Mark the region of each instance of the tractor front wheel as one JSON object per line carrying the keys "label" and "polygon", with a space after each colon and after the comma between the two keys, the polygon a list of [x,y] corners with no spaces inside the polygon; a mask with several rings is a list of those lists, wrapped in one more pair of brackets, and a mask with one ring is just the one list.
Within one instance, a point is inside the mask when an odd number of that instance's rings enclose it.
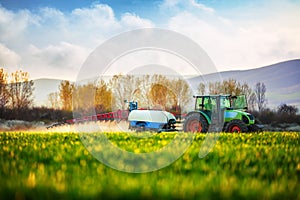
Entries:
{"label": "tractor front wheel", "polygon": [[208,124],[206,120],[206,119],[203,118],[200,113],[193,113],[189,115],[188,115],[185,120],[183,126],[184,133],[185,132],[199,132],[206,133],[208,130]]}
{"label": "tractor front wheel", "polygon": [[227,132],[234,133],[238,133],[247,132],[248,130],[248,128],[244,122],[240,120],[233,120],[227,124],[225,128],[226,133]]}

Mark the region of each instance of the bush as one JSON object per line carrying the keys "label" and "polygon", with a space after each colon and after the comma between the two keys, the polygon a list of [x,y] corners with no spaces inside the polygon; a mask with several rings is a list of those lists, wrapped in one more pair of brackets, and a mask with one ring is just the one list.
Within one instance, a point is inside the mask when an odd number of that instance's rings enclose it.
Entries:
{"label": "bush", "polygon": [[35,108],[19,109],[6,109],[1,112],[0,118],[6,120],[14,120],[35,121],[41,121],[46,122],[61,121],[65,119],[68,119],[73,118],[72,111],[57,110],[55,109],[43,107],[33,107]]}
{"label": "bush", "polygon": [[[299,126],[300,124],[300,115],[298,115],[294,112],[285,112],[281,110],[283,109],[273,110],[272,110],[268,108],[260,112],[256,111],[253,111],[252,113],[260,123],[265,124],[270,124],[274,125],[282,123],[297,123]],[[283,107],[278,107],[281,108]]]}

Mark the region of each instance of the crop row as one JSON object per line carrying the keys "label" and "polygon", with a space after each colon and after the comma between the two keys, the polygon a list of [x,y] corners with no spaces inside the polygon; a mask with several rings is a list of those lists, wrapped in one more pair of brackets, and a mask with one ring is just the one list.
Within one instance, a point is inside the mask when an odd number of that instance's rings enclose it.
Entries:
{"label": "crop row", "polygon": [[[299,193],[300,189],[299,183],[300,173],[300,133],[294,132],[267,132],[256,134],[233,134],[221,133],[216,143],[209,154],[200,159],[198,154],[206,137],[205,133],[196,135],[187,151],[177,160],[166,167],[159,170],[146,173],[127,173],[113,169],[98,161],[89,151],[94,151],[97,146],[93,145],[85,148],[83,139],[93,143],[97,142],[99,134],[52,133],[2,132],[0,136],[0,199],[23,198],[49,199],[58,198],[68,199],[97,198],[105,197],[114,198],[194,198],[209,199],[213,198],[232,199],[256,199],[260,198],[269,199],[300,199]],[[161,133],[148,138],[133,137],[130,133],[105,133],[106,136],[112,144],[121,149],[138,154],[156,151],[171,143],[177,133]],[[104,154],[111,155],[106,149],[100,149]],[[116,162],[122,158],[114,157]]]}

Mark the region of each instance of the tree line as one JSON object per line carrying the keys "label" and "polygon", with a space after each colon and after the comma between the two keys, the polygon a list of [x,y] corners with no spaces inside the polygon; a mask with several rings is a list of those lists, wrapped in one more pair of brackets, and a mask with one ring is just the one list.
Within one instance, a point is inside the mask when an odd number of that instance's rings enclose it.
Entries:
{"label": "tree line", "polygon": [[[59,107],[65,110],[72,110],[72,108],[84,115],[92,114],[93,112],[100,113],[119,110],[117,109],[127,109],[127,101],[133,100],[139,102],[139,107],[147,109],[162,109],[173,112],[182,113],[189,111],[193,106],[192,91],[188,84],[185,80],[178,78],[171,78],[161,75],[146,75],[142,76],[124,75],[115,75],[109,81],[97,80],[91,83],[76,86],[72,83],[68,81],[62,81],[58,92],[49,94],[49,100],[53,108]],[[262,82],[258,82],[252,87],[245,83],[238,82],[237,80],[229,78],[230,79],[217,82],[199,83],[197,89],[197,93],[201,95],[212,94],[226,94],[235,95],[246,94],[248,105],[248,110],[258,117],[262,123],[281,122],[288,122],[286,123],[296,122],[300,124],[300,118],[297,114],[298,108],[292,105],[282,104],[275,109],[271,109],[267,107],[267,100],[266,96],[267,86]]]}
{"label": "tree line", "polygon": [[266,87],[264,83],[262,82],[257,82],[254,86],[254,88],[252,88],[246,83],[241,83],[234,79],[230,78],[227,80],[212,82],[207,83],[209,84],[199,83],[198,88],[198,93],[202,95],[207,94],[221,94],[238,95],[245,94],[247,98],[248,108],[251,111],[259,111],[259,112],[265,109],[266,109],[267,104],[266,93]]}
{"label": "tree line", "polygon": [[[49,93],[48,98],[49,106],[35,107],[33,104],[34,81],[29,80],[29,73],[18,70],[10,74],[6,73],[4,69],[0,67],[0,119],[46,120],[54,121],[73,117],[73,112],[83,115],[89,115],[95,113],[101,113],[113,111],[120,109],[127,109],[128,105],[128,101],[137,101],[140,108],[151,109],[161,109],[173,112],[183,113],[193,108],[192,89],[184,79],[164,76],[162,75],[145,75],[141,76],[125,75],[116,75],[105,81],[100,79],[84,84],[75,84],[66,80],[61,81],[57,92]],[[266,85],[262,82],[258,82],[252,87],[245,83],[241,83],[234,79],[222,80],[224,81],[206,83],[200,82],[197,88],[197,93],[201,95],[210,94],[225,94],[236,95],[245,94],[247,97],[248,109],[266,122],[273,116],[283,116],[282,118],[292,118],[297,115],[298,109],[294,106],[283,104],[273,111],[267,107],[266,91],[267,91]]]}
{"label": "tree line", "polygon": [[178,112],[189,102],[192,97],[192,93],[187,82],[179,78],[170,79],[165,76],[157,75],[150,76],[150,75],[139,76],[127,75],[116,75],[107,81],[101,79],[88,83],[75,85],[69,81],[62,81],[59,87],[59,91],[48,95],[49,102],[52,108],[58,108],[66,110],[73,110],[86,115],[92,114],[94,112],[101,113],[119,110],[127,110],[129,101],[138,101],[139,107],[147,109],[156,109],[171,110]]}
{"label": "tree line", "polygon": [[[100,113],[118,110],[119,109],[127,109],[127,102],[133,100],[138,102],[140,107],[147,109],[161,109],[174,112],[189,111],[192,101],[192,92],[191,88],[185,80],[178,78],[171,78],[161,75],[145,75],[141,76],[125,75],[114,75],[109,81],[99,80],[89,83],[76,86],[68,81],[62,81],[59,87],[59,92],[49,94],[48,99],[53,108],[57,108],[59,104],[61,109],[70,110],[75,110],[85,114],[90,114],[92,110],[96,110],[96,113]],[[226,94],[235,95],[246,94],[249,107],[249,110],[253,111],[257,110],[260,112],[265,109],[267,104],[266,93],[266,87],[264,83],[258,81],[252,89],[247,83],[241,83],[234,79],[230,79],[220,82],[198,83],[197,93],[201,95],[210,94]]]}

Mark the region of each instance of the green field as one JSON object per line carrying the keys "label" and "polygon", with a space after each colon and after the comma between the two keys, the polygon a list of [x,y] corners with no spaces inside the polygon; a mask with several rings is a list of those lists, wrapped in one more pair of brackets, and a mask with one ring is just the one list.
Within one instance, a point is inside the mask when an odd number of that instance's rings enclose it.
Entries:
{"label": "green field", "polygon": [[[199,149],[205,137],[204,133],[197,135],[189,149],[178,160],[167,167],[157,171],[139,174],[126,173],[109,168],[94,158],[84,147],[77,133],[56,133],[2,132],[0,136],[0,199],[99,199],[110,198],[133,199],[224,199],[300,199],[300,132],[267,132],[256,134],[233,134],[221,133],[218,141],[210,153],[202,159],[198,158]],[[137,139],[132,138],[125,133],[109,133],[108,135],[111,141],[120,147],[129,150],[151,151],[161,147],[171,141],[175,133],[162,133],[151,138]]]}

